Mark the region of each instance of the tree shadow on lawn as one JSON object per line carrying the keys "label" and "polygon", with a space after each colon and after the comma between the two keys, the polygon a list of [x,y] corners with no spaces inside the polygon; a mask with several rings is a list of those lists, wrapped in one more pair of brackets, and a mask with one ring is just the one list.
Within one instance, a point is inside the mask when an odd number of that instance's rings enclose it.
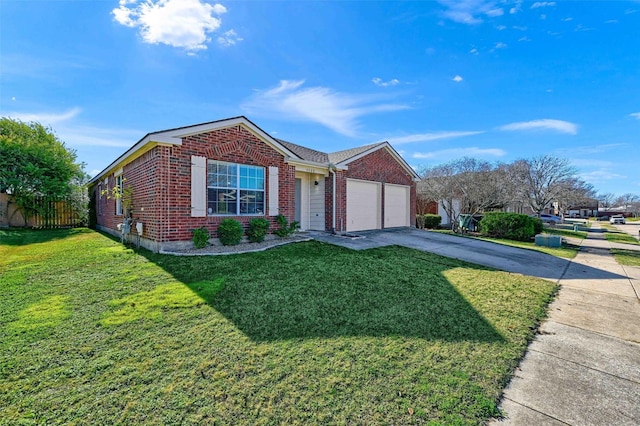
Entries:
{"label": "tree shadow on lawn", "polygon": [[15,246],[24,246],[30,244],[43,243],[56,240],[62,240],[74,235],[95,232],[86,228],[69,228],[47,229],[15,228],[7,228],[5,229],[0,229],[0,245]]}
{"label": "tree shadow on lawn", "polygon": [[391,336],[414,337],[433,340],[499,342],[505,339],[457,290],[446,277],[448,271],[458,268],[488,271],[492,269],[405,248],[394,246],[358,252],[318,242],[306,242],[286,245],[263,252],[228,256],[181,257],[155,254],[144,250],[140,252],[204,298],[207,303],[223,315],[252,340],[258,342],[306,338],[330,338],[342,336]]}

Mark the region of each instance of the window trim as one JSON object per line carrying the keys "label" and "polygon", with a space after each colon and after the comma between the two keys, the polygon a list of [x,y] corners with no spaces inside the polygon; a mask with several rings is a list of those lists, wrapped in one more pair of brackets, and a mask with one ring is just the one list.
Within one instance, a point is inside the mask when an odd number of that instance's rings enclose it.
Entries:
{"label": "window trim", "polygon": [[122,201],[121,197],[123,192],[123,176],[124,175],[120,174],[115,176],[115,184],[118,188],[118,192],[119,196],[115,197],[115,215],[118,216],[122,216],[124,215],[123,210]]}
{"label": "window trim", "polygon": [[[207,159],[206,180],[206,190],[207,204],[206,215],[210,217],[219,216],[255,216],[257,217],[266,216],[265,210],[267,205],[266,200],[267,192],[265,187],[266,183],[266,168],[262,166],[238,163],[212,159]],[[220,213],[210,212],[210,208],[209,189],[226,190],[231,190],[236,191],[236,198],[235,203],[236,209],[236,213]],[[213,186],[209,185],[209,178],[210,168],[212,164],[222,164],[235,167],[235,186]],[[247,191],[263,193],[261,213],[241,213],[241,193]],[[248,188],[242,188],[240,184],[241,178],[240,167],[248,167],[262,170],[262,189]]]}

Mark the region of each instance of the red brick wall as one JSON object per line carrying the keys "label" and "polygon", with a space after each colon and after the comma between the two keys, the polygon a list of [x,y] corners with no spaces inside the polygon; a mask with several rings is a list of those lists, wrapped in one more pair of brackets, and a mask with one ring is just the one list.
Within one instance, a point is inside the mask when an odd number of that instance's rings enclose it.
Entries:
{"label": "red brick wall", "polygon": [[[337,172],[337,179],[338,199],[336,203],[337,210],[336,215],[336,231],[344,231],[346,228],[346,178],[366,180],[386,183],[410,186],[410,223],[412,223],[416,213],[415,205],[416,195],[416,184],[413,180],[413,178],[385,147],[352,162],[348,164],[348,170]],[[381,215],[384,229],[384,186],[383,184],[381,201],[382,209]],[[327,212],[330,224],[330,210],[328,207]]]}
{"label": "red brick wall", "polygon": [[[143,237],[153,240],[158,241],[162,230],[162,214],[166,199],[166,191],[161,183],[162,179],[166,173],[162,173],[162,157],[166,158],[167,147],[155,147],[123,167],[124,187],[130,186],[133,190],[133,217],[144,224]],[[111,174],[108,178],[108,186],[101,184],[97,186],[96,196],[96,203],[101,203],[100,209],[97,206],[97,224],[110,229],[116,229],[118,223],[122,223],[123,215],[116,215],[116,201],[111,191],[115,184],[115,175]],[[106,189],[108,193],[102,196],[101,192]]]}
{"label": "red brick wall", "polygon": [[[191,155],[202,156],[210,159],[265,167],[265,210],[268,215],[268,166],[274,166],[279,168],[279,211],[292,221],[294,217],[295,175],[295,168],[284,163],[284,157],[241,125],[210,132],[190,136],[182,139],[182,146],[159,146],[123,167],[123,176],[126,180],[125,186],[131,185],[134,192],[134,218],[144,223],[143,237],[158,242],[190,241],[192,237],[191,230],[204,226],[208,229],[212,237],[216,236],[217,227],[224,218],[231,217],[239,221],[246,227],[253,217],[265,217],[275,224],[273,216],[221,216],[191,217]],[[102,197],[102,214],[98,216],[98,224],[107,228],[116,229],[116,225],[122,221],[122,216],[115,216],[115,200]],[[115,185],[115,178],[113,174],[109,176],[110,189]]]}
{"label": "red brick wall", "polygon": [[294,221],[295,167],[285,164],[283,155],[273,149],[242,126],[236,126],[184,138],[182,146],[173,147],[174,152],[171,158],[171,172],[169,187],[169,199],[172,200],[168,220],[168,234],[163,241],[173,241],[190,240],[192,230],[203,226],[207,228],[212,236],[216,236],[217,227],[224,218],[231,217],[239,221],[246,227],[253,217],[264,217],[274,222],[272,216],[221,216],[191,217],[191,155],[202,156],[210,159],[265,167],[265,210],[268,215],[268,166],[274,166],[279,168],[279,212],[285,215],[289,221]]}

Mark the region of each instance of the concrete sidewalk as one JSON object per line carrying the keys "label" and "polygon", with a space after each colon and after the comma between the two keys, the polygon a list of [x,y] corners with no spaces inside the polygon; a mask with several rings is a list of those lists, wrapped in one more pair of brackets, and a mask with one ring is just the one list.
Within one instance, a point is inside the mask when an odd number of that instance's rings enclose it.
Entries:
{"label": "concrete sidewalk", "polygon": [[559,281],[561,289],[555,302],[551,305],[549,319],[541,326],[540,333],[531,344],[513,379],[505,391],[501,406],[506,418],[502,420],[493,420],[491,424],[512,425],[640,425],[640,305],[638,297],[640,293],[640,268],[620,266],[609,252],[611,246],[598,231],[599,225],[595,223],[588,237],[583,241],[580,252],[566,270]]}

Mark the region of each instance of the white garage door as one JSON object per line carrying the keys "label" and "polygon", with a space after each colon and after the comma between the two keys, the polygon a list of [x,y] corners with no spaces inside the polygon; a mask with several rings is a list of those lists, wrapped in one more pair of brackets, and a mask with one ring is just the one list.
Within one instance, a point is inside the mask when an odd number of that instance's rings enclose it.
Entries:
{"label": "white garage door", "polygon": [[346,227],[347,231],[352,231],[376,229],[381,229],[381,183],[375,182],[347,179],[347,222]]}
{"label": "white garage door", "polygon": [[385,228],[396,227],[403,227],[410,226],[410,188],[409,186],[385,184],[384,190],[385,194],[384,209],[384,224]]}

